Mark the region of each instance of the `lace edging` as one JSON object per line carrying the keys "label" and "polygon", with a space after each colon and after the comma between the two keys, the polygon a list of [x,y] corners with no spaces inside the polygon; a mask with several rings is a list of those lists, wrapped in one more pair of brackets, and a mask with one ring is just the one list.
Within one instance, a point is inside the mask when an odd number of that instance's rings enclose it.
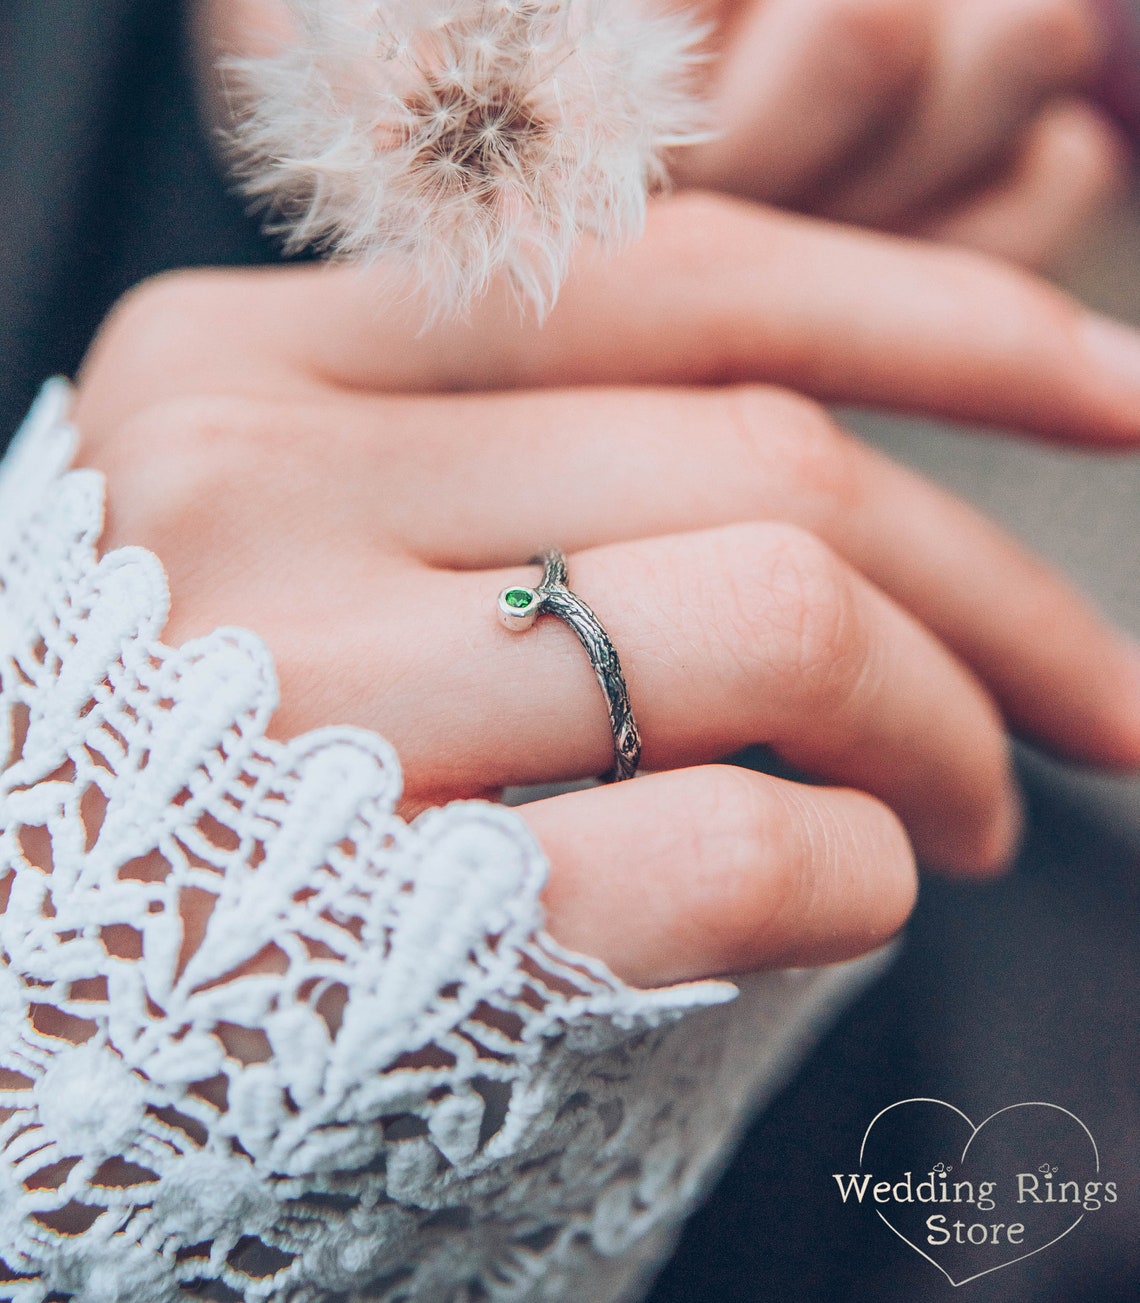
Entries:
{"label": "lace edging", "polygon": [[496,1297],[524,1297],[519,1281],[604,1250],[615,1224],[655,1224],[662,1211],[598,1219],[662,1136],[671,1134],[672,1180],[684,1166],[683,1123],[652,1118],[680,1088],[644,1096],[677,1018],[734,997],[732,984],[706,982],[647,992],[626,987],[601,964],[561,948],[541,930],[545,858],[516,814],[482,802],[458,802],[405,823],[394,814],[402,777],[389,744],[360,728],[326,728],[280,744],[264,736],[278,693],[267,649],[251,632],[231,627],[173,649],[160,643],[169,597],[160,562],[142,548],[97,555],[104,491],[96,472],[69,469],[75,446],[65,382],[48,384],[0,471],[0,734],[9,750],[0,789],[0,1217],[0,1243],[12,1299],[41,1299],[47,1289],[91,1299],[218,1297],[390,1297],[376,1286],[394,1272],[408,1298],[453,1298],[465,1279]]}

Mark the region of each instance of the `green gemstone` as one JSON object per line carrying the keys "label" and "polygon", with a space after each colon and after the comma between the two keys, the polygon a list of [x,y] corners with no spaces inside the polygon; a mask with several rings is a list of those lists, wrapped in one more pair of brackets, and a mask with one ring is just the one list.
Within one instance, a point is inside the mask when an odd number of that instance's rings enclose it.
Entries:
{"label": "green gemstone", "polygon": [[515,588],[507,591],[504,596],[505,604],[514,609],[524,609],[531,604],[534,599],[534,595],[529,589]]}

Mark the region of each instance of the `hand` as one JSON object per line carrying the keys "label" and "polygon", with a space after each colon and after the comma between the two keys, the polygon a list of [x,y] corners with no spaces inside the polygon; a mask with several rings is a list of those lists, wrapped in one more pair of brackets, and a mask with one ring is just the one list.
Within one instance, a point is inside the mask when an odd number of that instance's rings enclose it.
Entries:
{"label": "hand", "polygon": [[[282,693],[277,735],[343,722],[379,729],[401,752],[410,812],[425,804],[606,770],[611,760],[605,709],[585,655],[565,626],[546,619],[523,637],[501,630],[494,614],[499,588],[536,577],[523,561],[548,540],[569,551],[571,584],[596,610],[622,654],[650,776],[532,804],[522,811],[552,860],[547,902],[551,934],[641,985],[766,965],[834,960],[878,945],[905,921],[915,890],[913,854],[954,873],[990,874],[1011,856],[1019,817],[1002,721],[1069,755],[1108,765],[1140,765],[1140,661],[1067,586],[966,506],[845,436],[819,406],[784,389],[1000,421],[1076,440],[1140,444],[1140,344],[1130,332],[1086,315],[1050,288],[973,256],[850,232],[724,200],[685,196],[656,205],[645,241],[619,261],[585,257],[545,331],[528,330],[505,304],[486,303],[471,322],[420,335],[378,305],[376,277],[335,266],[175,274],[129,296],[105,327],[81,375],[77,413],[84,459],[109,479],[107,546],[145,544],[166,563],[173,595],[169,642],[235,622],[259,632],[277,659]],[[803,786],[709,762],[749,742],[764,742],[829,785]]]}
{"label": "hand", "polygon": [[1127,170],[1127,146],[1117,126],[1091,101],[1107,52],[1096,0],[703,0],[712,25],[716,56],[710,70],[715,141],[677,154],[675,171],[683,184],[717,188],[845,221],[960,243],[1031,265],[1046,265],[1121,186]]}

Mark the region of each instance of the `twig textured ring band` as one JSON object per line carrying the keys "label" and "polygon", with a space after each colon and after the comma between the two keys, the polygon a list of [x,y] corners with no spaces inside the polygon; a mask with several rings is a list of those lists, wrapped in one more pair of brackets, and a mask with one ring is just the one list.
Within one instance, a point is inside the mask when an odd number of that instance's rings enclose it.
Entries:
{"label": "twig textured ring band", "polygon": [[571,628],[585,649],[607,704],[613,740],[614,767],[605,777],[605,781],[619,781],[633,777],[637,769],[641,750],[641,738],[632,713],[627,687],[616,649],[592,609],[566,586],[567,570],[565,556],[559,549],[548,548],[530,561],[543,566],[542,579],[536,588],[508,587],[499,594],[498,605],[500,622],[508,629],[519,632],[529,629],[539,615],[548,614],[558,617]]}

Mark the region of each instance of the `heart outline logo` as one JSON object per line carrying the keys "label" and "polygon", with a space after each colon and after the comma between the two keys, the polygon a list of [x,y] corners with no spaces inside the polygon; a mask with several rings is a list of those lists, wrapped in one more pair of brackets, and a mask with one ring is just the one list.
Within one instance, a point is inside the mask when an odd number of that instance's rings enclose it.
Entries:
{"label": "heart outline logo", "polygon": [[[990,1122],[1002,1115],[1021,1108],[1049,1108],[1063,1114],[1078,1124],[1088,1138],[1094,1156],[1094,1170],[1098,1175],[1100,1171],[1099,1150],[1089,1128],[1079,1117],[1061,1106],[1044,1101],[1025,1101],[998,1109],[977,1125],[960,1109],[944,1100],[927,1097],[917,1097],[895,1102],[880,1111],[869,1123],[860,1145],[859,1162],[862,1168],[868,1140],[877,1122],[892,1110],[911,1104],[934,1104],[948,1109],[959,1116],[972,1129],[958,1161],[963,1163],[974,1141]],[[1072,1232],[1085,1216],[1083,1211],[1065,1230],[1046,1243],[1008,1260],[957,1281],[943,1266],[894,1226],[879,1208],[875,1212],[888,1228],[905,1243],[942,1273],[952,1286],[956,1288],[1033,1256],[1052,1246]]]}

